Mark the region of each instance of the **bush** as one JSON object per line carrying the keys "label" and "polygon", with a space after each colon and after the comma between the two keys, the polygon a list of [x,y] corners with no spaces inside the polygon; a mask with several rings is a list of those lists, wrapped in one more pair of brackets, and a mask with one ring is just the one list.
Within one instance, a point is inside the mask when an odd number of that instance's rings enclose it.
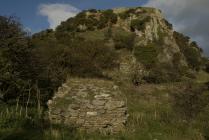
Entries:
{"label": "bush", "polygon": [[111,25],[112,24],[116,24],[117,22],[117,16],[114,12],[113,14],[113,10],[107,10],[103,11],[101,16],[97,27],[100,29],[102,29],[106,27],[107,26]]}
{"label": "bush", "polygon": [[202,61],[200,52],[195,48],[191,47],[190,48],[186,48],[184,51],[184,54],[190,67],[195,70],[199,70],[201,66],[201,61]]}
{"label": "bush", "polygon": [[173,25],[170,23],[165,19],[163,19],[164,22],[171,31],[173,29]]}
{"label": "bush", "polygon": [[181,80],[181,76],[178,70],[173,67],[172,65],[168,64],[158,64],[154,65],[150,71],[149,75],[144,77],[144,80],[149,83],[164,83],[173,82],[177,82]]}
{"label": "bush", "polygon": [[88,11],[92,13],[97,13],[97,9],[89,9]]}
{"label": "bush", "polygon": [[122,30],[123,31],[116,31],[114,35],[113,34],[113,39],[115,44],[115,48],[118,49],[127,48],[125,49],[131,50],[133,49],[135,38],[136,37],[135,34],[126,32]]}
{"label": "bush", "polygon": [[126,19],[132,15],[130,14],[136,14],[136,9],[134,7],[132,10],[132,8],[128,10],[119,14],[119,16],[120,18],[125,20]]}
{"label": "bush", "polygon": [[110,47],[106,46],[105,46],[104,42],[100,41],[86,41],[82,42],[77,42],[69,48],[66,48],[65,52],[69,52],[64,56],[67,56],[68,57],[68,61],[66,64],[67,68],[69,68],[71,74],[79,76],[86,76],[101,77],[102,75],[102,71],[105,69],[110,69],[115,67],[116,65],[117,56],[115,52]]}
{"label": "bush", "polygon": [[196,83],[188,83],[185,89],[183,90],[177,91],[172,95],[173,99],[173,106],[174,110],[178,113],[183,117],[188,120],[190,120],[194,118],[200,113],[204,110],[204,109],[209,103],[209,91],[208,93],[207,88],[205,85],[201,85]]}
{"label": "bush", "polygon": [[201,66],[202,62],[202,58],[201,53],[202,51],[196,43],[197,42],[194,42],[190,43],[190,38],[186,36],[184,36],[184,35],[177,32],[173,32],[175,33],[173,34],[175,39],[177,43],[180,48],[181,52],[183,53],[191,69],[192,68],[194,70],[199,70]]}
{"label": "bush", "polygon": [[86,20],[85,26],[86,25],[88,30],[95,30],[95,28],[96,28],[98,24],[98,20],[92,15],[90,15]]}
{"label": "bush", "polygon": [[29,82],[30,84],[35,81],[37,75],[36,71],[33,66],[33,60],[31,52],[31,46],[29,38],[26,32],[24,32],[22,27],[20,23],[18,22],[16,18],[12,17],[4,17],[0,16],[0,70],[0,98],[1,96],[6,103],[9,100],[15,100],[17,96],[19,98],[20,94],[25,93],[25,91],[28,87]]}
{"label": "bush", "polygon": [[149,45],[144,47],[139,46],[135,47],[134,52],[135,58],[136,56],[137,61],[141,62],[145,67],[150,68],[155,64],[158,53],[158,52],[155,46],[152,46],[152,44]]}
{"label": "bush", "polygon": [[131,31],[135,31],[136,29],[140,31],[143,31],[145,29],[146,25],[146,23],[150,21],[151,19],[152,18],[148,16],[143,19],[135,19],[131,21],[131,27],[130,25]]}

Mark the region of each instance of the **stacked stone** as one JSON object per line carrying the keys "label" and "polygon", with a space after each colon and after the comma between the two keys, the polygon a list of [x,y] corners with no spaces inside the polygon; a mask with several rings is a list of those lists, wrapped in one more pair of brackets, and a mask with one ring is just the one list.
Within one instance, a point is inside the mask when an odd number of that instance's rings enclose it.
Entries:
{"label": "stacked stone", "polygon": [[49,114],[50,118],[53,123],[61,123],[72,126],[72,125],[88,132],[92,132],[97,131],[104,133],[117,133],[124,130],[128,115],[127,114],[127,108],[123,98],[121,92],[117,86],[113,82],[95,79],[71,79],[58,90],[53,99],[48,102],[49,110]]}

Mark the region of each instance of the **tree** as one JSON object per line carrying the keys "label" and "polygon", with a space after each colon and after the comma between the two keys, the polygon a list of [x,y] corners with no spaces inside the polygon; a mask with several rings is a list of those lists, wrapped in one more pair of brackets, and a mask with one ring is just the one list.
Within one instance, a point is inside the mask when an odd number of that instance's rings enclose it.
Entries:
{"label": "tree", "polygon": [[33,79],[35,77],[35,73],[32,66],[31,60],[32,60],[30,52],[31,48],[30,47],[30,42],[28,37],[27,36],[26,32],[24,32],[21,25],[17,20],[16,18],[12,17],[6,17],[0,16],[0,93],[4,101],[8,101],[10,99],[15,99],[22,92],[24,92],[25,88],[27,88],[28,83],[30,83]]}

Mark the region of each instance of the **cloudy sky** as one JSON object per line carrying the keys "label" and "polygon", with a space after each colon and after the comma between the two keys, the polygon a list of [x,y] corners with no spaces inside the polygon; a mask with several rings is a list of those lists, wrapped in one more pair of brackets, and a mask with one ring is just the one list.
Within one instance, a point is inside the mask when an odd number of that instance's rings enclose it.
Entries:
{"label": "cloudy sky", "polygon": [[55,28],[61,21],[65,20],[70,17],[74,16],[81,10],[94,8],[97,9],[105,9],[117,7],[125,7],[148,6],[160,8],[163,12],[165,16],[174,26],[175,30],[182,32],[189,36],[199,44],[205,51],[209,56],[209,4],[209,0],[0,0],[0,15],[13,15],[19,17],[24,26],[33,33],[40,31],[47,28]]}

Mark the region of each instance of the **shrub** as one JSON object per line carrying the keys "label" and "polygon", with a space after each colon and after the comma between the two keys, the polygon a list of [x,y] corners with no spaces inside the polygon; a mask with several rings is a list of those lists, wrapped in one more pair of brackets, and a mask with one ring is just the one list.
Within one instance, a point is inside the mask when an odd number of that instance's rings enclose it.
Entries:
{"label": "shrub", "polygon": [[107,19],[112,23],[115,24],[117,21],[117,16],[114,12],[113,14],[113,10],[105,10],[103,13],[103,17]]}
{"label": "shrub", "polygon": [[124,20],[128,18],[130,16],[129,13],[125,12],[122,13],[121,14],[120,12],[119,17]]}
{"label": "shrub", "polygon": [[131,50],[133,49],[135,38],[136,37],[135,34],[126,32],[122,30],[123,31],[116,31],[114,35],[113,34],[113,39],[115,43],[115,48],[118,49],[127,48],[125,49]]}
{"label": "shrub", "polygon": [[89,9],[88,11],[92,13],[97,13],[97,9]]}
{"label": "shrub", "polygon": [[105,40],[108,40],[112,38],[113,36],[112,28],[111,27],[107,27],[109,28],[104,32]]}
{"label": "shrub", "polygon": [[136,56],[137,61],[141,62],[145,67],[150,68],[154,65],[152,64],[155,64],[158,53],[158,52],[155,46],[153,46],[151,45],[153,44],[149,44],[152,46],[140,46],[135,47],[134,52],[135,58]]}
{"label": "shrub", "polygon": [[98,20],[92,15],[90,15],[86,20],[85,26],[86,25],[88,30],[93,30],[97,27],[98,23]]}
{"label": "shrub", "polygon": [[122,19],[126,19],[132,15],[130,14],[135,14],[136,9],[130,9],[126,11],[119,14],[119,17]]}
{"label": "shrub", "polygon": [[209,60],[207,59],[206,58],[205,66],[205,70],[208,74],[209,72]]}
{"label": "shrub", "polygon": [[186,36],[184,36],[184,35],[177,32],[176,33],[175,31],[173,35],[178,45],[179,46],[181,51],[184,55],[191,69],[192,68],[194,70],[199,70],[201,66],[202,62],[202,58],[201,53],[202,51],[195,42],[190,43],[190,38]]}
{"label": "shrub", "polygon": [[183,117],[188,120],[192,119],[197,116],[200,112],[202,112],[207,105],[208,105],[209,97],[209,92],[207,91],[207,87],[203,86],[205,85],[200,85],[196,83],[188,83],[185,89],[183,90],[178,91],[172,95],[173,99],[173,106],[174,110],[178,113]]}
{"label": "shrub", "polygon": [[130,24],[131,31],[135,31],[136,29],[142,31],[145,29],[146,25],[146,23],[150,21],[152,19],[148,16],[143,19],[135,19],[131,21],[131,26]]}
{"label": "shrub", "polygon": [[117,22],[117,16],[114,12],[113,14],[113,10],[107,10],[103,11],[98,24],[98,28],[101,29],[105,28],[107,26],[112,24],[116,24]]}
{"label": "shrub", "polygon": [[29,39],[26,32],[25,33],[21,25],[17,20],[16,18],[12,17],[4,17],[0,16],[0,70],[0,98],[1,96],[6,103],[9,100],[15,100],[21,93],[25,93],[25,89],[29,88],[28,87],[28,84],[34,82],[36,78],[37,74],[36,71],[33,66],[33,60],[31,52],[31,45]]}
{"label": "shrub", "polygon": [[69,48],[65,48],[69,51],[66,51],[66,52],[70,53],[65,55],[68,57],[68,61],[66,65],[70,70],[71,74],[79,76],[94,76],[92,77],[102,76],[102,73],[103,69],[110,69],[115,67],[116,66],[116,62],[117,56],[115,52],[110,47],[106,46],[105,46],[104,42],[98,41],[88,41],[83,42],[77,42],[72,46]]}
{"label": "shrub", "polygon": [[172,82],[176,82],[181,80],[181,76],[178,70],[173,67],[172,65],[168,64],[157,64],[155,65],[150,70],[150,71],[149,75],[145,76],[144,79],[146,82],[151,83],[163,83]]}
{"label": "shrub", "polygon": [[173,29],[173,25],[170,23],[165,19],[163,19],[164,22],[171,31]]}
{"label": "shrub", "polygon": [[184,54],[190,67],[195,70],[199,70],[201,65],[201,61],[202,61],[200,52],[195,48],[191,47],[189,47],[184,50]]}

